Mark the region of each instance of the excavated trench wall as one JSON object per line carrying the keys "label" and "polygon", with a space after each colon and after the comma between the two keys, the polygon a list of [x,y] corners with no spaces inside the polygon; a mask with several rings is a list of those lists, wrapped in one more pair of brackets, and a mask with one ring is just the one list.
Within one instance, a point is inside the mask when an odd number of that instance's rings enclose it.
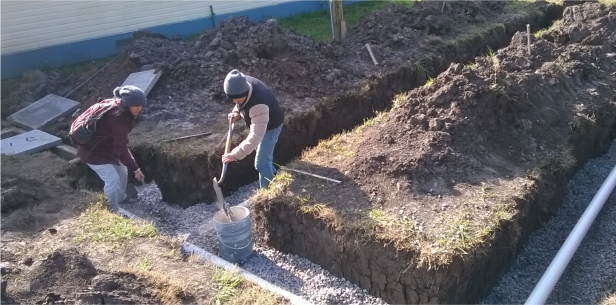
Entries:
{"label": "excavated trench wall", "polygon": [[537,175],[533,178],[535,182],[522,197],[515,199],[517,214],[511,219],[501,221],[490,243],[479,246],[464,256],[454,256],[450,263],[440,266],[428,266],[418,263],[419,253],[408,250],[396,250],[394,245],[372,240],[362,242],[352,233],[342,234],[333,230],[324,220],[296,209],[296,205],[290,204],[285,196],[277,197],[254,209],[257,237],[279,250],[296,254],[309,259],[336,275],[347,279],[390,303],[476,303],[481,301],[511,264],[519,248],[531,233],[560,206],[567,183],[572,175],[590,158],[605,152],[616,135],[616,96],[612,94],[603,105],[594,111],[594,124],[589,124],[572,132],[568,137],[567,146],[570,150],[562,152],[574,158],[576,162],[570,165],[564,164],[560,156],[551,157],[535,168]]}
{"label": "excavated trench wall", "polygon": [[598,111],[597,128],[586,130],[572,137],[573,156],[579,161],[571,167],[563,168],[560,159],[554,158],[542,168],[535,187],[516,203],[520,212],[511,220],[502,222],[492,244],[462,257],[458,256],[448,265],[436,268],[417,267],[418,252],[397,251],[392,244],[384,245],[378,241],[359,242],[356,236],[349,234],[342,235],[333,231],[321,220],[295,209],[282,198],[277,198],[268,203],[268,209],[254,209],[257,235],[271,246],[283,251],[300,255],[320,265],[337,276],[343,277],[392,304],[441,303],[478,303],[485,296],[511,264],[519,246],[549,215],[559,207],[568,180],[589,158],[605,151],[616,135],[616,109],[612,105]]}
{"label": "excavated trench wall", "polygon": [[[488,47],[496,49],[508,44],[515,31],[525,30],[527,24],[536,29],[548,26],[561,15],[563,7],[556,5],[543,5],[538,9],[518,18],[512,18],[501,23],[488,23],[468,34],[457,37],[447,43],[437,52],[423,56],[421,60],[408,64],[381,76],[366,81],[362,87],[320,100],[318,104],[303,113],[287,117],[276,148],[274,160],[278,163],[284,163],[300,155],[305,148],[314,146],[320,140],[362,124],[364,120],[374,115],[375,111],[381,111],[390,107],[395,94],[412,89],[425,83],[429,75],[434,76],[443,71],[453,62],[467,62],[486,52]],[[220,172],[220,163],[219,154],[202,153],[195,156],[179,156],[154,146],[141,145],[133,148],[133,152],[139,164],[144,164],[145,176],[152,177],[157,181],[164,200],[186,207],[202,202],[211,202],[216,198],[210,181]],[[253,167],[254,153],[244,160],[230,164],[223,190],[228,192],[257,179],[257,174]]]}

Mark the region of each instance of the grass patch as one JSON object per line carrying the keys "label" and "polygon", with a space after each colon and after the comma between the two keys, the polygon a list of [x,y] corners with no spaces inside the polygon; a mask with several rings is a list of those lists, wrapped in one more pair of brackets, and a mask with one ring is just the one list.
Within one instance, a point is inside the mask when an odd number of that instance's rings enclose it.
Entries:
{"label": "grass patch", "polygon": [[80,74],[88,71],[94,68],[102,68],[102,66],[112,60],[117,56],[107,56],[109,57],[100,58],[96,59],[68,65],[58,68],[58,71],[63,74],[69,74],[67,75],[76,74]]}
{"label": "grass patch", "polygon": [[544,29],[542,29],[538,31],[534,33],[533,32],[533,37],[535,38],[539,38],[542,34],[546,32],[546,30]]}
{"label": "grass patch", "polygon": [[240,273],[236,272],[230,271],[223,269],[218,268],[214,274],[213,278],[217,284],[216,304],[220,304],[227,303],[233,299],[236,295],[238,291],[239,286],[243,283],[244,279]]}
{"label": "grass patch", "polygon": [[428,87],[431,86],[434,80],[432,77],[428,77],[428,79],[424,85],[424,87]]}
{"label": "grass patch", "polygon": [[[338,162],[346,160],[354,156],[356,147],[355,145],[361,137],[363,132],[365,129],[381,122],[385,119],[387,112],[378,112],[376,116],[365,120],[363,124],[357,127],[354,131],[350,132],[335,134],[330,138],[319,142],[316,149],[305,150],[301,158],[303,160],[313,160],[318,162],[316,163],[327,164],[332,162]],[[402,93],[397,99],[393,105],[399,105],[406,99],[406,95]],[[328,163],[323,162],[324,159],[328,160]]]}
{"label": "grass patch", "polygon": [[[598,2],[604,5],[608,6],[612,6],[616,5],[616,0],[598,0]],[[614,304],[616,304],[616,300],[614,300]]]}
{"label": "grass patch", "polygon": [[285,303],[286,299],[279,295],[261,288],[250,282],[246,281],[240,273],[219,268],[218,267],[215,273],[213,279],[217,286],[215,289],[217,293],[214,300],[214,304],[219,305],[249,305],[254,304],[273,305]]}
{"label": "grass patch", "polygon": [[134,238],[145,237],[153,237],[157,235],[157,230],[152,223],[140,223],[123,217],[109,211],[105,205],[105,199],[101,194],[97,201],[90,206],[79,218],[79,225],[80,231],[76,239],[79,242],[85,241],[90,242],[120,242]]}
{"label": "grass patch", "polygon": [[122,272],[135,275],[139,278],[143,278],[147,279],[148,283],[156,289],[156,297],[160,299],[162,304],[167,305],[182,304],[183,298],[187,296],[187,292],[182,288],[183,284],[170,278],[163,272],[155,270],[152,270],[150,262],[150,268],[146,268],[138,263],[139,264],[129,266],[122,269]]}
{"label": "grass patch", "polygon": [[[281,27],[293,30],[312,37],[316,41],[322,41],[326,42],[332,40],[331,23],[329,8],[324,1],[325,6],[323,10],[307,13],[298,14],[287,18],[278,20]],[[395,3],[411,7],[415,4],[415,1],[362,1],[344,6],[343,13],[346,24],[348,29],[358,23],[360,19],[374,11],[380,10],[390,3]]]}

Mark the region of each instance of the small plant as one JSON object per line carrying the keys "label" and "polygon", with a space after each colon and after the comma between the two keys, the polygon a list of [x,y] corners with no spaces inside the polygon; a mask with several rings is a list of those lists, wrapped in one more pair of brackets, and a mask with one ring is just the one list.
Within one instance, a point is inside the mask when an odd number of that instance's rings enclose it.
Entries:
{"label": "small plant", "polygon": [[394,97],[392,105],[392,110],[395,109],[400,108],[403,104],[408,98],[408,92],[405,92],[398,94]]}
{"label": "small plant", "polygon": [[221,304],[225,303],[229,301],[236,296],[239,287],[244,281],[243,277],[238,272],[230,271],[218,268],[215,273],[213,278],[217,282],[218,286],[218,292],[216,296],[216,304]]}
{"label": "small plant", "polygon": [[307,213],[305,214],[312,213],[317,213],[323,211],[327,208],[327,205],[323,204],[314,204],[316,205],[306,206],[302,206],[301,208],[302,212]]}
{"label": "small plant", "polygon": [[533,34],[534,38],[538,38],[542,36],[541,35],[545,33],[547,31],[544,29],[542,29],[538,31]]}
{"label": "small plant", "polygon": [[433,84],[434,79],[432,77],[428,77],[428,79],[424,86],[424,87],[428,87],[431,86],[432,82]]}
{"label": "small plant", "polygon": [[491,58],[494,58],[494,54],[493,50],[489,47],[488,46],[488,51],[486,55]]}

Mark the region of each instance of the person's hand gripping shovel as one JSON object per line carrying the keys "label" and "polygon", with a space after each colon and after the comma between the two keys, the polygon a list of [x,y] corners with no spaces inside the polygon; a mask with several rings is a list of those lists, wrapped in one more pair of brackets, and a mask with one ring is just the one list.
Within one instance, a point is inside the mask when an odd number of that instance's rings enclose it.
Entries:
{"label": "person's hand gripping shovel", "polygon": [[[233,216],[228,203],[224,199],[220,186],[225,178],[228,165],[227,163],[223,163],[222,173],[220,179],[217,180],[215,176],[213,179],[213,187],[215,191],[217,198],[216,203],[219,208],[224,212],[231,222],[233,222]],[[229,126],[225,148],[225,154],[229,152],[232,132],[234,127],[234,123],[233,120],[229,120]]]}

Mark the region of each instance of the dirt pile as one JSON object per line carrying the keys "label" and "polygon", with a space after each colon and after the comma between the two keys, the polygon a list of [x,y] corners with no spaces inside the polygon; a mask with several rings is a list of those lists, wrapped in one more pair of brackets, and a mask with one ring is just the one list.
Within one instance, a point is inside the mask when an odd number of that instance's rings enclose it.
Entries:
{"label": "dirt pile", "polygon": [[[360,20],[357,25],[350,29],[348,39],[343,43],[344,47],[336,49],[338,56],[348,58],[359,57],[365,65],[365,69],[369,68],[372,62],[365,47],[366,42],[370,44],[380,65],[387,65],[394,66],[408,61],[413,53],[411,50],[430,50],[437,44],[443,43],[436,37],[459,32],[462,25],[479,24],[495,18],[504,10],[505,2],[499,1],[472,1],[446,2],[428,1],[416,3],[413,7],[396,4],[390,4],[383,9]],[[355,67],[348,68],[357,68],[362,66],[358,61]]]}
{"label": "dirt pile", "polygon": [[[567,180],[579,165],[601,150],[613,139],[616,129],[616,107],[614,100],[616,69],[616,9],[593,2],[565,8],[563,21],[531,43],[532,55],[528,55],[525,33],[516,33],[507,47],[476,59],[468,65],[451,64],[448,69],[422,87],[413,90],[394,104],[392,109],[350,132],[335,136],[313,149],[308,150],[296,165],[307,171],[344,181],[337,185],[298,176],[280,181],[275,195],[265,196],[253,202],[258,237],[276,248],[306,257],[391,303],[476,303],[483,297],[507,267],[525,239],[560,203]],[[555,41],[547,37],[569,37],[583,27],[598,29],[577,42],[567,40]]]}
{"label": "dirt pile", "polygon": [[[274,21],[254,22],[242,18],[225,21],[219,27],[207,31],[196,40],[190,41],[142,32],[135,33],[134,40],[128,48],[107,65],[105,69],[71,96],[86,108],[100,98],[109,97],[114,87],[120,85],[131,72],[150,69],[161,69],[165,72],[149,95],[149,104],[139,117],[140,125],[130,134],[133,152],[148,176],[156,179],[166,201],[195,203],[213,197],[212,189],[201,182],[210,180],[220,168],[218,137],[226,129],[225,116],[233,105],[224,96],[221,84],[227,72],[235,68],[262,79],[272,87],[287,114],[290,123],[283,132],[276,158],[280,163],[297,156],[303,149],[336,132],[354,127],[376,110],[388,109],[390,98],[394,93],[414,87],[432,69],[441,71],[453,60],[464,61],[474,56],[488,44],[502,45],[506,34],[527,23],[540,24],[550,11],[558,11],[553,4],[537,3],[528,16],[498,2],[474,2],[446,3],[443,14],[437,3],[418,4],[411,8],[392,6],[378,17],[369,17],[350,30],[348,42],[331,44],[315,43],[312,39],[281,28]],[[212,136],[158,147],[159,140],[212,131]],[[67,139],[70,119],[46,130]],[[479,30],[475,26],[464,27],[466,38],[458,40],[458,28],[452,27],[457,21],[475,25],[485,24],[485,29]],[[374,66],[363,46],[365,42],[371,42],[380,65]],[[256,177],[250,159],[238,165],[239,170]],[[421,71],[409,65],[419,59],[428,59]],[[438,22],[438,27],[426,28],[426,20]],[[245,130],[242,125],[237,132],[238,139],[244,135]]]}
{"label": "dirt pile", "polygon": [[236,67],[246,74],[255,76],[266,82],[277,94],[283,105],[286,101],[301,100],[305,97],[317,98],[350,85],[351,75],[347,75],[340,70],[335,62],[328,54],[333,54],[331,45],[315,43],[311,38],[293,33],[278,26],[275,20],[257,23],[246,18],[231,18],[220,23],[219,27],[207,31],[195,41],[185,41],[178,39],[170,39],[157,35],[137,33],[130,49],[126,51],[131,59],[141,65],[142,69],[159,68],[166,72],[164,77],[156,91],[151,105],[144,116],[146,120],[165,120],[172,116],[181,118],[213,111],[218,113],[229,110],[228,104],[220,109],[221,103],[227,101],[222,86],[225,75]]}
{"label": "dirt pile", "polygon": [[[374,67],[363,47],[366,42],[371,42],[382,64],[393,65],[408,61],[418,50],[431,48],[430,41],[440,35],[452,33],[456,22],[475,23],[486,22],[488,18],[495,18],[505,5],[499,2],[462,2],[447,4],[444,13],[440,13],[440,3],[419,4],[412,8],[393,4],[384,11],[366,18],[350,30],[348,42],[342,44],[316,43],[310,37],[281,28],[275,20],[256,22],[243,18],[232,18],[221,22],[217,28],[208,30],[193,41],[187,41],[180,38],[167,38],[162,35],[143,32],[136,32],[132,44],[118,57],[122,58],[110,66],[109,71],[123,71],[160,69],[165,72],[150,95],[149,106],[142,114],[144,121],[200,124],[216,120],[232,106],[225,97],[222,86],[225,75],[236,67],[245,73],[262,79],[273,89],[282,105],[289,111],[302,111],[315,104],[316,100],[357,86],[362,79],[382,70],[382,66]],[[105,82],[106,90],[93,90],[106,98],[113,86]],[[91,93],[81,100],[96,100]],[[93,80],[92,86],[98,89],[97,80]]]}
{"label": "dirt pile", "polygon": [[133,275],[123,274],[99,274],[90,260],[83,254],[73,248],[56,250],[45,259],[22,266],[7,264],[3,267],[3,276],[18,276],[23,284],[11,283],[8,293],[10,297],[5,294],[6,290],[3,289],[3,304],[19,302],[42,304],[133,304],[156,303],[160,302],[149,288]]}
{"label": "dirt pile", "polygon": [[[410,92],[409,97],[387,116],[382,128],[371,131],[345,168],[354,180],[365,186],[367,191],[377,197],[388,198],[395,186],[384,184],[374,186],[374,175],[383,176],[402,181],[407,192],[414,193],[451,195],[456,184],[465,183],[475,185],[498,178],[519,175],[542,157],[550,157],[560,149],[566,136],[577,128],[576,117],[592,120],[604,103],[613,93],[614,56],[613,51],[616,27],[613,14],[599,4],[587,4],[583,6],[570,7],[565,10],[565,17],[559,26],[532,43],[532,56],[528,56],[522,33],[515,34],[510,45],[491,56],[478,57],[473,65],[452,64],[446,72],[440,75],[430,84]],[[550,37],[568,37],[577,35],[571,28],[602,29],[589,32],[583,42],[556,43],[546,39]],[[582,18],[569,17],[582,9],[589,12]],[[395,206],[400,198],[389,198],[393,201],[384,204]]]}
{"label": "dirt pile", "polygon": [[3,119],[24,108],[49,94],[54,94],[62,96],[70,92],[70,84],[75,81],[75,76],[68,76],[56,71],[50,71],[44,72],[40,70],[33,70],[25,73],[20,77],[16,79],[2,81],[12,83],[11,85],[2,84],[2,104],[1,117]]}

